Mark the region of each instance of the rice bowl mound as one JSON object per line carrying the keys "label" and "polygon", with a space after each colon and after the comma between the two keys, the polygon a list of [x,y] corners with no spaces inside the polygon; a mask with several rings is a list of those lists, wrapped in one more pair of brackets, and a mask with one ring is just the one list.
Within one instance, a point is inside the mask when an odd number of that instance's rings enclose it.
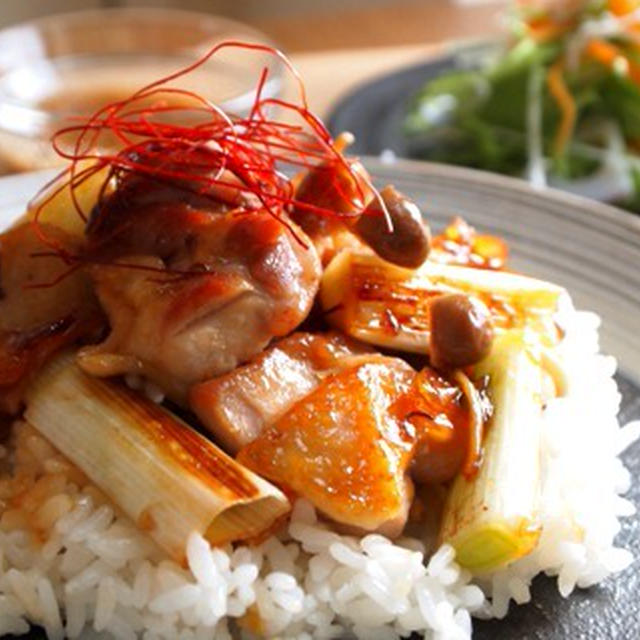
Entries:
{"label": "rice bowl mound", "polygon": [[471,638],[473,617],[504,617],[512,600],[519,604],[530,601],[529,583],[540,571],[557,576],[560,593],[567,595],[576,587],[587,587],[630,565],[632,554],[613,545],[621,517],[633,514],[633,505],[620,496],[630,487],[630,476],[617,456],[640,435],[640,422],[619,427],[616,418],[620,398],[613,378],[615,360],[598,353],[597,316],[568,309],[562,315],[566,335],[559,350],[569,393],[550,402],[544,413],[541,516],[542,534],[537,549],[508,568],[473,582],[470,573],[456,565],[453,548],[445,544],[433,552],[427,540],[405,537],[393,543],[376,533],[361,538],[339,535],[320,522],[311,504],[298,500],[286,530],[258,546],[212,548],[199,534],[189,536],[186,568],[172,561],[73,466],[26,422],[15,423],[9,444],[2,451],[0,539],[0,633],[27,634],[31,624],[42,625],[50,639],[87,637],[91,630],[124,639],[195,639],[244,637],[392,639],[417,633],[427,638]]}

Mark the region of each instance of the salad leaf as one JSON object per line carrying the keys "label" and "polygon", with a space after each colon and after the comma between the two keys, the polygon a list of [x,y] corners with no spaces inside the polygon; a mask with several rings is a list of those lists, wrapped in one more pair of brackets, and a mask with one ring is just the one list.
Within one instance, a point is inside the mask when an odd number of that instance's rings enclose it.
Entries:
{"label": "salad leaf", "polygon": [[[640,212],[637,179],[638,165],[636,151],[640,142],[640,44],[637,37],[640,21],[632,15],[616,15],[609,2],[600,0],[580,4],[570,10],[563,6],[562,11],[550,3],[527,3],[526,9],[516,3],[510,11],[516,16],[512,43],[490,63],[475,70],[455,70],[427,82],[409,102],[403,129],[410,156],[524,177],[531,165],[534,151],[544,179],[565,185],[574,181],[578,192],[589,180],[602,181],[602,175],[611,169],[611,155],[625,155],[624,161],[616,164],[620,171],[635,171],[626,179],[629,189],[618,202]],[[623,139],[622,150],[609,133],[617,130]],[[556,91],[550,90],[549,73],[555,68]],[[531,103],[531,86],[536,86],[536,106]],[[531,85],[533,77],[545,80]],[[558,81],[562,83],[562,96],[557,89]],[[584,189],[584,193],[593,193],[595,189]]]}

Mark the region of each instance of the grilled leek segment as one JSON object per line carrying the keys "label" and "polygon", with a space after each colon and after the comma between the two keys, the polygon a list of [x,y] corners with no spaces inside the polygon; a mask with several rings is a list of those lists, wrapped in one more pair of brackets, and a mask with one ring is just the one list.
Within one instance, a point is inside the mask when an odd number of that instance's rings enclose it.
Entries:
{"label": "grilled leek segment", "polygon": [[290,508],[287,498],[277,489],[230,458],[209,441],[164,409],[141,396],[113,383],[91,377],[81,372],[70,354],[65,354],[47,365],[28,392],[25,419],[76,465],[116,504],[176,560],[183,561],[188,535],[196,530],[214,544],[254,538],[267,532]]}
{"label": "grilled leek segment", "polygon": [[477,475],[469,479],[461,475],[457,477],[449,494],[441,527],[441,541],[451,544],[456,550],[456,561],[476,574],[498,569],[529,553],[537,543],[540,533],[537,515],[540,486],[539,452],[543,405],[543,379],[542,356],[537,337],[526,330],[510,330],[497,338],[489,355],[473,369],[473,377],[480,380],[486,376],[489,381],[488,393],[494,406],[494,413],[489,423],[484,443],[483,462]]}
{"label": "grilled leek segment", "polygon": [[516,274],[440,264],[428,261],[416,270],[408,270],[392,265],[369,253],[345,250],[334,258],[325,271],[321,284],[320,299],[328,321],[349,335],[374,345],[405,351],[428,354],[429,350],[430,324],[429,306],[435,297],[445,293],[462,293],[475,296],[488,307],[497,332],[529,326],[535,327],[552,342],[555,330],[550,319],[564,291],[561,287],[539,280]]}

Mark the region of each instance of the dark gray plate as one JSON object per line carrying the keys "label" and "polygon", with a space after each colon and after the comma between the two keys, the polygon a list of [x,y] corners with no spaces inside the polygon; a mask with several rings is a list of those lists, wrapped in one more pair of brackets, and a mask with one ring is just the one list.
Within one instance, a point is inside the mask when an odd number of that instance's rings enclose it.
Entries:
{"label": "dark gray plate", "polygon": [[[604,319],[601,333],[603,350],[616,356],[621,364],[618,380],[623,396],[621,422],[640,417],[640,218],[601,204],[558,192],[536,192],[521,181],[453,167],[405,161],[387,165],[373,159],[365,159],[366,165],[380,184],[392,183],[417,201],[435,229],[440,228],[453,214],[461,215],[482,230],[505,237],[512,249],[514,267],[524,272],[554,281],[567,287],[578,307],[596,311]],[[475,638],[514,640],[526,639],[635,640],[640,639],[640,564],[638,560],[625,572],[589,590],[575,592],[568,600],[560,597],[553,579],[540,577],[535,581],[532,604],[512,608],[506,620],[475,623]],[[27,199],[44,181],[47,174],[40,173],[0,179],[0,228],[18,215]],[[624,519],[618,542],[640,558],[640,516]],[[623,457],[635,480],[629,497],[640,510],[640,443],[636,443]],[[34,630],[33,638],[43,637]]]}

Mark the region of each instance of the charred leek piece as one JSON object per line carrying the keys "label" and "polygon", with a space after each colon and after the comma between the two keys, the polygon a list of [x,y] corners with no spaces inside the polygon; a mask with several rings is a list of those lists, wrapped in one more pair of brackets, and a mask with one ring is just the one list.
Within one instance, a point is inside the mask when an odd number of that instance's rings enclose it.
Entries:
{"label": "charred leek piece", "polygon": [[407,270],[390,264],[373,255],[346,250],[336,256],[325,271],[320,290],[321,302],[330,322],[348,334],[361,340],[379,346],[420,353],[428,353],[430,324],[429,307],[434,297],[444,293],[458,292],[473,295],[485,303],[491,312],[494,326],[497,331],[538,324],[541,332],[545,333],[552,328],[549,323],[563,289],[553,284],[516,274],[440,264],[428,261],[416,270]]}
{"label": "charred leek piece", "polygon": [[47,365],[28,393],[25,418],[80,469],[129,516],[175,559],[182,562],[188,536],[193,531],[201,532],[213,545],[259,536],[269,530],[290,508],[288,500],[280,491],[230,458],[209,441],[167,411],[133,392],[109,382],[93,378],[81,372],[70,355],[64,355]]}
{"label": "charred leek piece", "polygon": [[456,550],[456,560],[463,566],[476,573],[491,571],[506,565],[529,553],[537,543],[540,533],[537,515],[540,486],[539,454],[542,413],[542,372],[539,349],[522,331],[508,331],[496,340],[489,356],[475,367],[474,378],[489,376],[488,391],[494,406],[494,411],[484,443],[484,455],[481,468],[475,478],[467,479],[461,475],[456,479],[449,495],[442,522],[441,541],[450,543]]}

